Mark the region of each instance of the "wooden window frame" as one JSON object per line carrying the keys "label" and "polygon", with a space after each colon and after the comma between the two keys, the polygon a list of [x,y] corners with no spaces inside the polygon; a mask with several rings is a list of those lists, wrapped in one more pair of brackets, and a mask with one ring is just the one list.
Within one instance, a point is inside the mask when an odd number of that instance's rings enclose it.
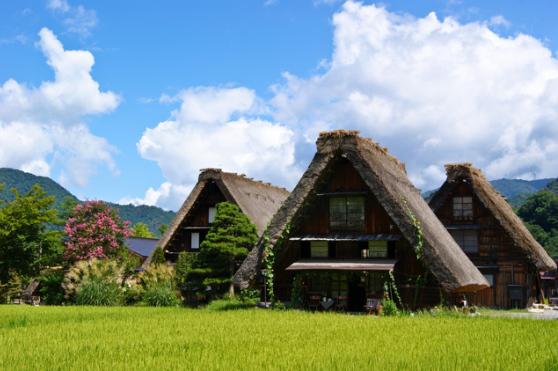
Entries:
{"label": "wooden window frame", "polygon": [[364,230],[365,225],[366,207],[366,200],[364,196],[333,196],[328,199],[329,205],[329,226],[331,230],[349,230],[360,231]]}
{"label": "wooden window frame", "polygon": [[452,215],[454,220],[459,221],[471,221],[474,219],[473,202],[473,196],[456,196],[452,198]]}

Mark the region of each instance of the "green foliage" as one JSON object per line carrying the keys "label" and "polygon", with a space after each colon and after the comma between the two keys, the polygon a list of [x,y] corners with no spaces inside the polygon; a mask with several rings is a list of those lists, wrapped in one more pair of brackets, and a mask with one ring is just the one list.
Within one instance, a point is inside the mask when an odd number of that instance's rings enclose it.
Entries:
{"label": "green foliage", "polygon": [[194,266],[189,275],[199,289],[209,286],[213,295],[220,296],[225,293],[232,283],[232,277],[246,256],[257,240],[256,228],[237,206],[228,202],[218,203],[214,222],[211,226],[206,237],[202,243]]}
{"label": "green foliage", "polygon": [[168,228],[168,224],[161,224],[157,229],[160,235],[162,236],[166,232]]}
{"label": "green foliage", "polygon": [[166,261],[163,250],[160,246],[157,246],[153,252],[153,253],[150,264],[153,265],[165,264],[167,262]]}
{"label": "green foliage", "polygon": [[196,261],[197,253],[184,251],[179,254],[175,267],[175,278],[176,286],[182,291],[188,291],[189,275]]}
{"label": "green foliage", "polygon": [[410,219],[413,226],[415,230],[415,241],[414,250],[418,261],[422,260],[424,244],[424,239],[421,224],[420,222],[408,205],[406,199],[402,198],[402,200],[406,209],[407,214]]}
{"label": "green foliage", "polygon": [[174,289],[168,285],[164,284],[156,284],[148,287],[145,291],[143,295],[143,302],[148,305],[158,307],[178,306],[181,303]]}
{"label": "green foliage", "polygon": [[245,303],[250,303],[253,305],[257,304],[260,298],[260,294],[259,290],[255,289],[242,289],[239,294],[238,296],[239,300]]}
{"label": "green foliage", "polygon": [[388,300],[383,300],[382,305],[382,315],[387,316],[395,316],[399,315],[399,311],[396,304],[393,300],[387,299]]}
{"label": "green foliage", "polygon": [[24,279],[17,273],[11,270],[8,274],[7,278],[4,282],[0,282],[0,304],[4,304],[9,303],[14,299],[19,298],[24,288]]}
{"label": "green foliage", "polygon": [[155,238],[155,235],[151,232],[149,228],[146,224],[142,222],[138,222],[132,227],[131,234],[132,237],[141,238]]}
{"label": "green foliage", "polygon": [[153,306],[175,306],[181,303],[174,288],[174,272],[173,268],[163,264],[152,265],[146,270],[142,272],[139,276],[140,283],[144,290],[143,295],[143,301],[146,305]]}
{"label": "green foliage", "polygon": [[76,294],[75,301],[76,305],[110,306],[121,305],[123,299],[121,287],[116,283],[98,279],[92,279],[82,284]]}
{"label": "green foliage", "polygon": [[526,226],[537,240],[546,250],[552,256],[558,256],[558,194],[552,192],[548,190],[544,190],[530,196],[522,206],[518,209],[518,214],[524,221]]}
{"label": "green foliage", "polygon": [[558,194],[558,179],[556,179],[551,182],[547,184],[546,189],[556,194]]}
{"label": "green foliage", "polygon": [[61,269],[47,269],[43,270],[38,278],[40,283],[39,293],[42,301],[48,305],[61,305],[64,301],[64,291],[62,285],[64,278],[64,271]]}
{"label": "green foliage", "polygon": [[[37,176],[19,170],[6,168],[0,168],[0,182],[6,185],[2,190],[0,187],[0,201],[5,201],[10,202],[14,200],[14,194],[10,191],[13,187],[21,194],[25,194],[31,191],[32,187],[36,184],[40,185],[47,195],[53,196],[55,200],[53,207],[60,212],[61,219],[66,220],[68,216],[67,211],[73,209],[79,200],[68,191],[50,178]],[[174,217],[175,213],[171,211],[166,211],[158,207],[142,205],[137,206],[131,205],[123,205],[108,203],[119,215],[124,220],[128,220],[134,224],[140,222],[146,224],[151,231],[159,231],[159,227],[163,225],[168,225]]]}
{"label": "green foliage", "polygon": [[0,283],[5,283],[10,279],[9,275],[11,271],[23,277],[32,277],[38,274],[42,266],[52,265],[61,263],[63,247],[60,240],[61,236],[59,232],[49,229],[49,225],[54,225],[58,221],[56,211],[52,209],[54,198],[46,195],[39,185],[35,185],[24,196],[12,189],[13,200],[0,208]]}
{"label": "green foliage", "polygon": [[263,236],[263,272],[265,288],[266,291],[265,296],[267,301],[273,302],[275,301],[274,288],[274,277],[275,255],[274,250],[271,246],[269,242],[269,236],[266,231]]}
{"label": "green foliage", "polygon": [[117,260],[101,259],[93,259],[85,261],[77,261],[66,273],[62,285],[65,295],[65,299],[70,300],[76,300],[80,290],[90,282],[95,281],[95,284],[88,288],[88,295],[97,290],[102,290],[101,283],[106,283],[107,289],[115,286],[121,288],[125,280],[124,270],[121,264]]}

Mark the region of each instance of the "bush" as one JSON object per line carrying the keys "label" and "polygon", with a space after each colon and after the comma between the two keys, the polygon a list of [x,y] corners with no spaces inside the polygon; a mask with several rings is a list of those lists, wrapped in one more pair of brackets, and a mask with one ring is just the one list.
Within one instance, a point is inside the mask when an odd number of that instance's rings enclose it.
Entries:
{"label": "bush", "polygon": [[174,288],[174,269],[171,267],[164,264],[160,264],[156,265],[151,265],[144,271],[140,273],[139,278],[141,285],[146,289],[151,286],[156,286],[160,284],[164,284],[170,287]]}
{"label": "bush", "polygon": [[153,265],[165,264],[166,262],[165,256],[163,250],[160,246],[157,246],[153,253],[150,264]]}
{"label": "bush", "polygon": [[144,290],[141,285],[134,282],[130,282],[124,287],[123,296],[123,300],[125,305],[132,305],[137,304],[141,302],[144,294]]}
{"label": "bush", "polygon": [[122,305],[122,291],[118,284],[97,279],[92,279],[82,284],[79,288],[76,294],[75,299],[76,304],[81,305],[106,306]]}
{"label": "bush", "polygon": [[143,295],[143,300],[146,305],[159,307],[174,306],[178,306],[180,303],[175,291],[170,285],[162,284],[158,284],[154,285],[148,286]]}
{"label": "bush", "polygon": [[244,302],[245,303],[249,303],[255,305],[259,301],[260,297],[260,291],[256,289],[242,289],[239,294],[238,296],[240,301]]}
{"label": "bush", "polygon": [[399,314],[399,311],[394,301],[389,299],[383,301],[383,310],[382,314],[385,316],[395,316]]}
{"label": "bush", "polygon": [[64,279],[64,271],[61,269],[56,270],[54,269],[47,269],[42,272],[39,278],[40,286],[39,290],[41,301],[48,305],[61,305],[64,301],[64,290],[62,286],[62,283]]}

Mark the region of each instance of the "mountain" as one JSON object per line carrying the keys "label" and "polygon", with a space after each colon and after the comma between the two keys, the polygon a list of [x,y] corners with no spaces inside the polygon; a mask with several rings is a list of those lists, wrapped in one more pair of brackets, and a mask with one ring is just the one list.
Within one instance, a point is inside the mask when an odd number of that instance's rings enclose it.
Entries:
{"label": "mountain", "polygon": [[556,194],[558,194],[558,179],[555,179],[546,185],[546,189],[547,189]]}
{"label": "mountain", "polygon": [[[510,179],[503,178],[491,181],[490,182],[498,192],[504,196],[512,206],[517,207],[521,206],[528,196],[548,187],[554,187],[556,193],[558,193],[558,179],[548,178],[532,180]],[[430,190],[423,193],[423,197],[428,200],[436,190]]]}
{"label": "mountain", "polygon": [[[4,188],[0,190],[0,200],[11,201],[14,197],[10,189],[15,188],[21,194],[27,193],[32,188],[34,184],[39,184],[47,194],[55,197],[55,208],[60,209],[63,202],[66,198],[70,198],[74,200],[79,201],[75,196],[55,181],[48,177],[38,176],[18,170],[9,168],[0,168],[0,184],[4,184]],[[140,206],[128,205],[121,205],[108,202],[109,205],[115,209],[123,220],[127,220],[134,224],[141,222],[145,223],[154,234],[159,235],[158,229],[160,225],[170,223],[174,217],[175,213],[171,211],[166,211],[158,207],[141,205]]]}

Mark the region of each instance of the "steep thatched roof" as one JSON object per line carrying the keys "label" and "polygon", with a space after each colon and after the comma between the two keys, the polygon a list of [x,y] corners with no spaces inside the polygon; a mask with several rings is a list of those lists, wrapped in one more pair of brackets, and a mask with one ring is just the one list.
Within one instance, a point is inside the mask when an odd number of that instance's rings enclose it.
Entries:
{"label": "steep thatched roof", "polygon": [[489,210],[518,247],[523,251],[531,262],[540,270],[551,270],[556,269],[556,264],[544,249],[533,237],[505,199],[499,194],[485,177],[480,170],[474,167],[469,163],[462,163],[458,164],[449,164],[445,166],[447,175],[447,179],[440,189],[434,194],[430,201],[430,205],[434,211],[438,210],[450,196],[454,187],[461,182],[467,182],[471,187],[474,193],[483,205]]}
{"label": "steep thatched roof", "polygon": [[[486,280],[462,251],[423,199],[418,191],[408,180],[404,165],[387,153],[386,149],[368,139],[361,138],[356,131],[335,131],[321,133],[317,141],[317,151],[311,163],[295,188],[272,219],[268,229],[270,244],[274,245],[309,197],[313,194],[319,177],[330,162],[339,155],[349,160],[397,226],[405,238],[414,246],[418,243],[417,229],[413,224],[412,219],[413,215],[421,226],[424,245],[423,255],[426,264],[446,291],[475,291],[488,286]],[[236,285],[242,288],[249,286],[256,277],[261,263],[263,248],[263,238],[257,247],[253,249],[235,275],[234,280]]]}
{"label": "steep thatched roof", "polygon": [[[227,200],[236,204],[242,211],[255,225],[259,235],[262,234],[267,224],[289,194],[287,190],[276,186],[249,178],[242,174],[225,172],[220,169],[201,169],[198,181],[178,212],[167,230],[160,240],[158,245],[165,249],[178,229],[183,220],[186,218],[203,190],[208,183],[214,182]],[[151,255],[144,264],[149,264],[151,259]]]}

